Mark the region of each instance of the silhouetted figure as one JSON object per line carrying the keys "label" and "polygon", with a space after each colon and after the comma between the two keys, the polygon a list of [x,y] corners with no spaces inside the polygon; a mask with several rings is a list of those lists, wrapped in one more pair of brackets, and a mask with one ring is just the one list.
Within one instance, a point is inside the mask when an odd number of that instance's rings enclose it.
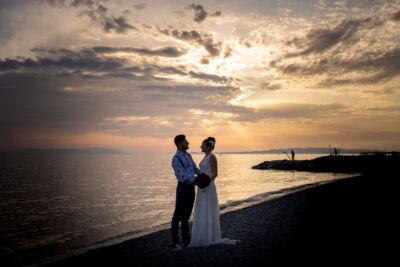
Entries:
{"label": "silhouetted figure", "polygon": [[295,154],[294,150],[291,150],[291,160],[293,160],[294,162],[295,158]]}
{"label": "silhouetted figure", "polygon": [[334,156],[338,156],[338,149],[337,148],[333,148],[334,152]]}

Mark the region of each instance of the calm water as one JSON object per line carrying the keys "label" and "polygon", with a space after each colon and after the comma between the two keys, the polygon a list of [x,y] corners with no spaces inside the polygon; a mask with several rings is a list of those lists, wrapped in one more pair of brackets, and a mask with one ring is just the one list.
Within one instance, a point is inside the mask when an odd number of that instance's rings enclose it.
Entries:
{"label": "calm water", "polygon": [[[174,208],[176,180],[170,165],[172,154],[142,154],[138,155],[102,154],[53,154],[49,155],[0,155],[0,245],[0,257],[15,252],[20,252],[21,258],[26,262],[33,262],[41,257],[54,255],[70,249],[82,247],[117,236],[146,229],[169,222]],[[220,205],[226,206],[259,194],[296,186],[351,176],[348,174],[318,173],[264,170],[254,170],[250,167],[266,160],[285,159],[285,155],[217,154],[219,169],[219,176],[216,181]],[[310,159],[321,155],[297,155],[297,159]],[[194,161],[199,164],[203,154],[193,154]]]}

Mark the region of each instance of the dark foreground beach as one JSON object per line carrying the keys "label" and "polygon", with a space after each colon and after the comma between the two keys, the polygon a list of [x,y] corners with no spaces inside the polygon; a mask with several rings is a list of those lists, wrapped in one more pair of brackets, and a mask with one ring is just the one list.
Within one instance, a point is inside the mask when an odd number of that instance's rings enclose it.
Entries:
{"label": "dark foreground beach", "polygon": [[224,237],[242,240],[239,245],[216,245],[207,247],[189,248],[178,251],[171,251],[168,247],[170,240],[169,228],[118,244],[89,251],[87,253],[58,261],[45,266],[361,266],[365,264],[376,264],[383,267],[390,257],[385,250],[392,233],[390,222],[394,210],[389,211],[384,191],[383,182],[391,177],[380,177],[376,175],[364,175],[339,180],[318,186],[312,187],[236,210],[228,211],[221,215],[221,225]]}

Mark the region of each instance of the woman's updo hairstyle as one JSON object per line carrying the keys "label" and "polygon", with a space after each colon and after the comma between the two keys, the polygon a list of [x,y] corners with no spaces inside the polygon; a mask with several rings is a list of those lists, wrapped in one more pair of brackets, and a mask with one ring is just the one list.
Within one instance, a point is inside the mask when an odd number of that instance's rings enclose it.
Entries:
{"label": "woman's updo hairstyle", "polygon": [[213,137],[209,137],[203,141],[207,147],[211,148],[211,150],[213,150],[215,146],[216,142],[216,139]]}

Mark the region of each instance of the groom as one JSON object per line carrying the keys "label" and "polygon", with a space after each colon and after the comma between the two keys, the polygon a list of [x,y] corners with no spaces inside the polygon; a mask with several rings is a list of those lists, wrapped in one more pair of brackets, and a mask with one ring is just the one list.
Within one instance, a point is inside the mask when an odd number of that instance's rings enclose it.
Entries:
{"label": "groom", "polygon": [[178,182],[176,190],[176,201],[175,208],[171,224],[172,244],[172,249],[180,249],[181,247],[178,236],[179,224],[181,222],[182,243],[186,246],[190,243],[189,228],[189,218],[192,212],[195,196],[195,189],[194,182],[196,175],[200,173],[190,154],[186,152],[189,148],[189,143],[186,139],[185,135],[177,135],[174,139],[177,151],[172,160],[172,166]]}

